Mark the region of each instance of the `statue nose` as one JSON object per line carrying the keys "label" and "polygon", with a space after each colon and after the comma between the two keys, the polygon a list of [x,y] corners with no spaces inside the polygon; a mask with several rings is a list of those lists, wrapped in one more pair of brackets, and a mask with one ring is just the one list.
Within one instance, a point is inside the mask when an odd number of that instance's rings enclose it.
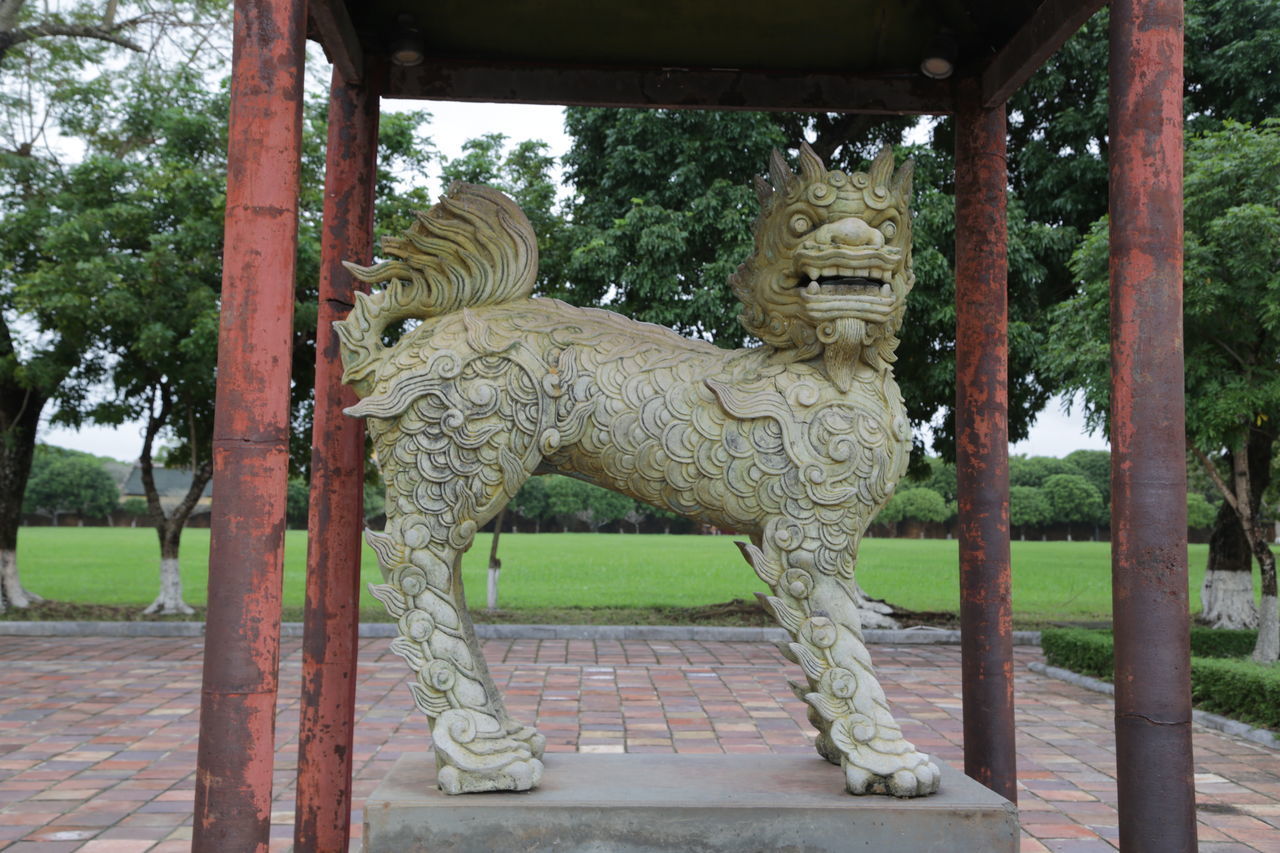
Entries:
{"label": "statue nose", "polygon": [[828,232],[826,236],[832,243],[853,247],[869,247],[878,248],[884,246],[884,235],[877,229],[872,227],[862,220],[856,217],[849,217],[829,224],[820,229]]}

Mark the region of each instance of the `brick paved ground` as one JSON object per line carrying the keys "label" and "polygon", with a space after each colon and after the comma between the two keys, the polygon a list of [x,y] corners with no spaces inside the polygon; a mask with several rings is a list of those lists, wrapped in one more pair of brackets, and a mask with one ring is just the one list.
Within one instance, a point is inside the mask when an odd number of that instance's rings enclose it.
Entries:
{"label": "brick paved ground", "polygon": [[[202,643],[193,639],[55,639],[0,636],[0,849],[18,853],[176,851],[189,849]],[[485,652],[516,716],[536,723],[549,739],[548,751],[808,752],[811,732],[785,682],[799,673],[764,643],[529,641],[489,641]],[[1037,649],[1019,648],[1016,654],[1020,799],[1024,851],[1111,851],[1116,835],[1114,760],[1108,698],[1030,672],[1024,664],[1040,658]],[[1210,732],[1196,732],[1201,851],[1280,851],[1280,753]],[[961,767],[958,648],[941,646],[874,647],[882,680],[908,735],[918,746]],[[410,712],[404,665],[387,651],[387,640],[366,640],[362,646],[356,751],[356,828],[359,806],[402,750],[424,750],[428,736],[422,717]],[[282,700],[279,714],[273,849],[287,848],[291,834],[300,653],[297,640],[283,647]]]}

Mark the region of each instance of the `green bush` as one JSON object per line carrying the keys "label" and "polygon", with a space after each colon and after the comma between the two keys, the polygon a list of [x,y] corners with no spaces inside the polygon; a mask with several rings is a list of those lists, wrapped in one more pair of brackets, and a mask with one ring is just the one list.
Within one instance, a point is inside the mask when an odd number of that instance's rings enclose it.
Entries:
{"label": "green bush", "polygon": [[1049,665],[1111,681],[1113,677],[1113,642],[1110,632],[1079,629],[1053,629],[1041,631],[1041,646]]}
{"label": "green bush", "polygon": [[1257,636],[1256,630],[1235,630],[1215,629],[1204,627],[1193,627],[1190,636],[1192,656],[1210,658],[1234,658],[1250,656],[1256,644]]}
{"label": "green bush", "polygon": [[1194,703],[1205,710],[1225,715],[1247,723],[1272,729],[1280,729],[1280,667],[1263,665],[1244,660],[1229,660],[1210,658],[1192,658],[1192,695]]}
{"label": "green bush", "polygon": [[[1197,707],[1257,726],[1280,730],[1280,666],[1264,665],[1238,659],[1251,653],[1257,632],[1216,630],[1205,628],[1193,628],[1191,634],[1192,651],[1191,674],[1193,702]],[[1113,639],[1110,631],[1075,629],[1050,629],[1042,632],[1041,645],[1049,665],[1112,681],[1114,676]]]}

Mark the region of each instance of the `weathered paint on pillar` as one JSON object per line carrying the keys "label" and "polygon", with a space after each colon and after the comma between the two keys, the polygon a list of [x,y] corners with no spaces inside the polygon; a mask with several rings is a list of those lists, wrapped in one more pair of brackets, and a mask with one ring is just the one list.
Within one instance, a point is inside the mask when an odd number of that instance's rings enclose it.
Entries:
{"label": "weathered paint on pillar", "polygon": [[956,229],[957,373],[956,430],[962,642],[961,644],[965,773],[1010,800],[1016,801],[1008,496],[1007,326],[1006,123],[1004,107],[983,109],[977,80],[957,81],[959,99],[956,115]]}
{"label": "weathered paint on pillar", "polygon": [[307,573],[294,849],[300,853],[347,850],[350,836],[352,752],[358,637],[364,443],[363,421],[343,415],[343,409],[358,402],[355,393],[341,383],[342,364],[333,322],[344,317],[353,305],[356,281],[341,262],[371,263],[373,212],[379,97],[367,81],[359,86],[348,86],[335,68],[330,94],[317,330],[316,396],[312,444]]}
{"label": "weathered paint on pillar", "polygon": [[1112,360],[1112,522],[1113,612],[1116,664],[1115,695],[1120,845],[1125,851],[1171,853],[1196,850],[1189,674],[1189,625],[1185,499],[1185,433],[1181,288],[1182,272],[1182,5],[1180,0],[1118,0],[1110,5],[1110,213]]}
{"label": "weathered paint on pillar", "polygon": [[268,850],[279,646],[280,606],[288,451],[288,416],[303,82],[305,4],[299,0],[238,0],[235,5],[233,69],[230,110],[227,203],[214,440],[214,476],[208,605],[192,850],[198,853]]}

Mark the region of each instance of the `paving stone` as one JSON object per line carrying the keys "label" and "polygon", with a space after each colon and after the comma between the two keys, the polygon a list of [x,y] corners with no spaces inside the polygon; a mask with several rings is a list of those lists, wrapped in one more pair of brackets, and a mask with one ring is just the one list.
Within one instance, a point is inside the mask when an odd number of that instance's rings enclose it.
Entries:
{"label": "paving stone", "polygon": [[[0,636],[0,850],[39,851],[186,850],[190,845],[202,645],[198,638],[80,638]],[[811,753],[813,734],[803,706],[793,698],[787,682],[799,673],[769,643],[683,640],[587,640],[506,638],[485,641],[486,656],[516,718],[536,722],[548,736],[550,752],[715,753]],[[1030,671],[1025,664],[1042,660],[1037,648],[1014,648],[1023,852],[1112,850],[1117,836],[1111,699]],[[1280,753],[1240,739],[1197,728],[1194,737],[1202,851],[1280,851]],[[353,799],[356,850],[361,808],[401,752],[429,749],[429,730],[409,699],[406,668],[384,639],[363,639],[360,645]],[[963,765],[959,651],[955,646],[873,646],[872,655],[906,734],[920,747],[957,767]],[[300,640],[282,642],[272,850],[286,850],[291,842],[300,683]],[[78,840],[43,840],[56,831],[89,833]]]}

